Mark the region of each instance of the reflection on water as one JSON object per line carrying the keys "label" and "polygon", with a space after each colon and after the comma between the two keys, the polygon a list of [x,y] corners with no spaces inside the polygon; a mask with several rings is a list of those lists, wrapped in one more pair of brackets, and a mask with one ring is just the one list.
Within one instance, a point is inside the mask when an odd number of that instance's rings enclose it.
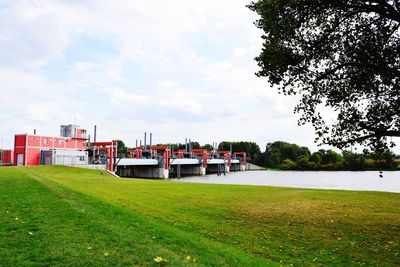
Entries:
{"label": "reflection on water", "polygon": [[254,185],[279,186],[286,187],[312,188],[331,189],[358,190],[396,192],[400,192],[400,171],[383,171],[383,178],[380,178],[380,173],[376,171],[353,172],[347,171],[328,172],[324,171],[316,172],[309,171],[305,172],[299,171],[247,171],[245,172],[238,172],[220,176],[215,175],[197,176],[193,176],[173,180],[183,182],[193,182],[219,184],[231,184]]}

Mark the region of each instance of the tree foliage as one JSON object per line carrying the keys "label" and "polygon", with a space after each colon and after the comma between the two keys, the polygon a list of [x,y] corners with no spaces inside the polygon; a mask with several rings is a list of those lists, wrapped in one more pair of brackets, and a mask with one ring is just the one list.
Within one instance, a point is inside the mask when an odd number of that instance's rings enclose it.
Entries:
{"label": "tree foliage", "polygon": [[272,143],[268,143],[265,151],[260,156],[259,164],[262,166],[276,169],[289,170],[395,170],[396,168],[400,168],[400,161],[396,160],[396,156],[388,150],[381,152],[373,152],[366,150],[361,153],[357,153],[350,151],[343,151],[341,153],[331,150],[327,150],[321,149],[311,154],[308,148],[280,141],[277,141]]}
{"label": "tree foliage", "polygon": [[[387,137],[400,135],[400,30],[400,4],[397,0],[260,0],[247,6],[261,17],[254,24],[264,31],[262,52],[256,59],[260,68],[257,75],[267,77],[270,83],[278,86],[279,90],[287,95],[300,94],[300,101],[294,111],[300,114],[299,124],[311,123],[316,130],[318,142],[333,145],[339,148],[344,148],[354,144],[361,144],[385,150],[390,143]],[[322,113],[330,112],[336,117],[332,122]]]}
{"label": "tree foliage", "polygon": [[292,167],[289,167],[294,165],[290,162],[295,162],[301,159],[301,166],[308,162],[311,154],[308,148],[299,146],[295,144],[291,144],[281,141],[277,141],[272,143],[268,143],[266,147],[266,151],[264,153],[264,166],[274,168],[280,167],[282,163],[288,166],[283,168],[287,169]]}
{"label": "tree foliage", "polygon": [[129,149],[122,140],[116,140],[117,142],[117,153],[119,157],[128,157],[129,153]]}
{"label": "tree foliage", "polygon": [[259,157],[261,153],[260,147],[255,142],[241,141],[237,142],[233,142],[223,141],[218,146],[218,150],[224,151],[228,151],[230,150],[230,146],[232,146],[232,152],[246,152],[247,154],[248,159],[246,159],[250,162],[256,163],[259,161]]}

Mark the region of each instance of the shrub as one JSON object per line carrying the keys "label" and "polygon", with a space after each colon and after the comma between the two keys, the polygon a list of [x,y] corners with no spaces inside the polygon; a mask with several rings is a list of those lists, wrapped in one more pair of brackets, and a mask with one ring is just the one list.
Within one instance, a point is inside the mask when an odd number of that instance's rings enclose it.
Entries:
{"label": "shrub", "polygon": [[303,155],[303,156],[298,157],[297,161],[296,162],[298,168],[302,170],[306,170],[309,169],[309,162],[310,164],[308,156]]}
{"label": "shrub", "polygon": [[297,168],[297,164],[291,160],[290,159],[286,159],[284,160],[283,160],[281,164],[279,166],[280,169],[285,170],[296,170]]}
{"label": "shrub", "polygon": [[320,167],[320,165],[317,165],[314,161],[313,163],[312,161],[308,163],[308,169],[311,170],[318,170]]}
{"label": "shrub", "polygon": [[321,170],[329,170],[333,171],[342,170],[344,169],[344,164],[342,162],[338,162],[336,163],[332,163],[324,164],[320,166],[321,168]]}
{"label": "shrub", "polygon": [[374,159],[369,158],[365,160],[365,166],[367,169],[374,168],[374,167],[376,163]]}

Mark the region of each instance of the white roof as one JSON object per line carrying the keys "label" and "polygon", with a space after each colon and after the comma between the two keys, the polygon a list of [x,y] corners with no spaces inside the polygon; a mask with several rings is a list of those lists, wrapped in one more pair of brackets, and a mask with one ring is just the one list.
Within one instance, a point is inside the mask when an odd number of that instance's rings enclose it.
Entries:
{"label": "white roof", "polygon": [[197,159],[171,159],[170,162],[171,165],[179,165],[177,164],[184,165],[196,165],[200,164],[200,161]]}
{"label": "white roof", "polygon": [[224,164],[225,162],[225,160],[223,159],[211,159],[207,161],[207,164]]}
{"label": "white roof", "polygon": [[118,162],[118,166],[144,166],[144,165],[148,166],[152,165],[154,166],[158,165],[158,161],[155,159],[141,159],[127,158],[123,158]]}

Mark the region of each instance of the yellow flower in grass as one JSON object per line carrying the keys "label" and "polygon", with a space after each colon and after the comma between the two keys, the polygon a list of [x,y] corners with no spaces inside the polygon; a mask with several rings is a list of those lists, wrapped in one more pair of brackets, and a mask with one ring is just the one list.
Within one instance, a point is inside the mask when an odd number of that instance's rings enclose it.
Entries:
{"label": "yellow flower in grass", "polygon": [[187,261],[190,261],[191,257],[189,255],[185,257],[186,262]]}
{"label": "yellow flower in grass", "polygon": [[159,256],[155,257],[157,258],[154,258],[154,260],[156,263],[160,263],[166,261],[166,260]]}
{"label": "yellow flower in grass", "polygon": [[104,254],[105,257],[108,257],[109,255],[108,251],[107,253],[106,251]]}

